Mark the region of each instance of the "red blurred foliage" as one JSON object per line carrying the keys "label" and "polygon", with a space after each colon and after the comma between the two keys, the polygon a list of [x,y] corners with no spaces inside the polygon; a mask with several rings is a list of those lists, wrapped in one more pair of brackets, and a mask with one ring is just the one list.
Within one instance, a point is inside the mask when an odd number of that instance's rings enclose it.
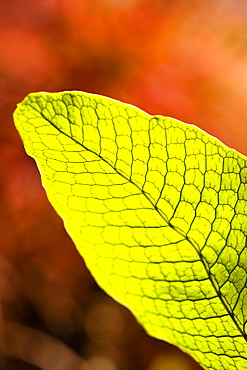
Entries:
{"label": "red blurred foliage", "polygon": [[[146,336],[127,310],[104,295],[94,282],[63,228],[62,222],[51,208],[41,187],[39,175],[33,161],[25,155],[22,145],[12,121],[12,114],[16,105],[29,92],[42,91],[80,90],[102,94],[136,105],[150,113],[168,115],[197,125],[247,155],[247,83],[247,47],[247,5],[246,1],[199,0],[10,0],[0,2],[0,115],[1,119],[0,150],[0,230],[1,234],[0,257],[0,323],[1,327],[0,348],[2,355],[0,369],[32,369],[36,368],[53,369],[77,369],[82,360],[81,369],[98,370],[104,369],[123,370],[146,369],[150,370],[195,369],[201,368],[186,355],[169,345]],[[59,360],[60,353],[64,353],[63,364]],[[33,346],[32,341],[40,345]],[[46,355],[50,362],[45,362]]]}

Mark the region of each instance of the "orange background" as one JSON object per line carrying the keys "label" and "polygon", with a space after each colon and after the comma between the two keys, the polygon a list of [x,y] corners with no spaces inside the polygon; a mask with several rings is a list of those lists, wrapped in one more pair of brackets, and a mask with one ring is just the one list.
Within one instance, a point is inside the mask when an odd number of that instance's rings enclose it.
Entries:
{"label": "orange background", "polygon": [[199,365],[175,347],[147,336],[128,311],[103,293],[94,282],[71,241],[64,231],[62,223],[49,204],[40,183],[40,178],[34,161],[25,155],[22,144],[13,124],[12,115],[17,103],[21,101],[27,93],[34,91],[45,91],[80,90],[106,95],[135,105],[152,114],[168,115],[189,123],[194,123],[242,153],[247,155],[247,2],[243,0],[172,0],[1,0],[0,5],[0,234],[0,369],[95,370],[200,370]]}

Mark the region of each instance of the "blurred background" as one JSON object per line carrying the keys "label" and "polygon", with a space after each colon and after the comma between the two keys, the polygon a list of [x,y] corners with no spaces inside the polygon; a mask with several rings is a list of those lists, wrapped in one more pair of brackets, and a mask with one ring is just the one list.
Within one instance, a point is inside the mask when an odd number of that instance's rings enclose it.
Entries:
{"label": "blurred background", "polygon": [[44,91],[81,90],[105,95],[136,105],[149,113],[167,115],[197,125],[243,154],[247,154],[247,0],[19,0],[0,0],[0,232],[0,369],[95,370],[197,370],[202,369],[193,360],[175,347],[147,336],[129,312],[102,292],[95,283],[64,229],[61,221],[47,201],[34,160],[25,155],[21,141],[13,125],[12,114],[16,106],[29,92]]}

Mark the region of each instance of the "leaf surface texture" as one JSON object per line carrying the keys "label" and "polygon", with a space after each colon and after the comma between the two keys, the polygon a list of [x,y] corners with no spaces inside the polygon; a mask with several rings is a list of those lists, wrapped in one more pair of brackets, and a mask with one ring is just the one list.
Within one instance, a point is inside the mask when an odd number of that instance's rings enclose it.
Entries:
{"label": "leaf surface texture", "polygon": [[247,313],[246,269],[247,263],[246,239],[247,229],[247,165],[246,158],[196,127],[167,117],[149,115],[135,107],[105,97],[75,91],[59,93],[34,93],[27,96],[14,113],[15,123],[24,143],[27,153],[36,160],[48,198],[57,212],[63,219],[67,230],[99,285],[109,294],[129,308],[150,334],[178,346],[195,358],[206,369],[247,369],[246,319]]}

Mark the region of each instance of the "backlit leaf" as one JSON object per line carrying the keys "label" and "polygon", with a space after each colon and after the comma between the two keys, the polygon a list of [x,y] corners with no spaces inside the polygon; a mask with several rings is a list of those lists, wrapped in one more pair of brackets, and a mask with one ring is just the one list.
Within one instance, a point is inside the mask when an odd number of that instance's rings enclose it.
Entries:
{"label": "backlit leaf", "polygon": [[57,212],[63,219],[67,230],[99,285],[114,298],[128,307],[151,335],[176,345],[192,356],[206,369],[247,369],[247,349],[246,338],[247,300],[246,277],[247,255],[246,243],[247,227],[247,165],[246,158],[196,127],[170,118],[150,115],[132,106],[101,96],[78,92],[34,93],[26,97],[16,110],[14,116],[16,126],[23,140],[27,153],[36,160],[48,198]]}

